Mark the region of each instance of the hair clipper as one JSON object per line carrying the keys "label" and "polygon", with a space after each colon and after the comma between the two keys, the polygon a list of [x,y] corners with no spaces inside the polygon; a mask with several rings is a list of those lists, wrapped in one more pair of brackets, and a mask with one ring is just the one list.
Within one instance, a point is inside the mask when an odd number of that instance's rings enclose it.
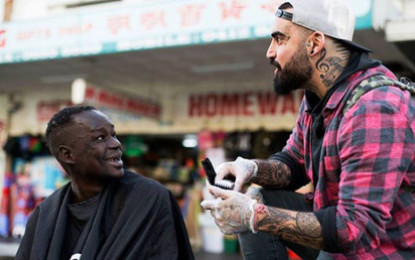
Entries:
{"label": "hair clipper", "polygon": [[202,165],[206,173],[207,177],[208,180],[211,185],[218,187],[222,189],[231,190],[233,190],[234,186],[234,183],[228,180],[222,180],[215,183],[215,181],[216,173],[212,164],[209,158],[205,158],[202,162]]}

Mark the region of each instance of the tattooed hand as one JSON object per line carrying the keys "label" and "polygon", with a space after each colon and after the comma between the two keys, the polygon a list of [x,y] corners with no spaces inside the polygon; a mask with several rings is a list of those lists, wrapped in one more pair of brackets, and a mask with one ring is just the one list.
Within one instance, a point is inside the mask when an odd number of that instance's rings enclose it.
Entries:
{"label": "tattooed hand", "polygon": [[223,163],[218,166],[215,170],[217,174],[216,179],[215,177],[215,182],[222,180],[229,174],[235,176],[236,180],[235,181],[235,185],[234,190],[241,191],[243,185],[248,182],[256,175],[257,169],[257,164],[253,161],[239,157],[235,161]]}
{"label": "tattooed hand", "polygon": [[223,234],[235,234],[250,231],[255,232],[254,227],[254,207],[257,202],[244,194],[234,191],[225,190],[211,186],[209,186],[210,193],[218,199],[212,200],[206,200],[202,201],[201,206],[206,210],[210,210],[215,222]]}

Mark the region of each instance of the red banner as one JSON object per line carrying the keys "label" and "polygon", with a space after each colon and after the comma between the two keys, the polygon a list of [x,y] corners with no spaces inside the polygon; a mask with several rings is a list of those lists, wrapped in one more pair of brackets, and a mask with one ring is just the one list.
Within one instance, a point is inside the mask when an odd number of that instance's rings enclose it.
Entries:
{"label": "red banner", "polygon": [[253,91],[246,91],[248,92],[230,93],[219,93],[193,94],[189,96],[188,105],[188,116],[192,118],[199,117],[234,116],[242,116],[242,117],[275,115],[296,114],[298,111],[298,106],[301,100],[301,96],[291,94],[286,96],[278,96],[274,93],[270,91],[255,92]]}
{"label": "red banner", "polygon": [[146,98],[140,97],[128,97],[118,94],[112,93],[106,90],[101,89],[90,86],[87,86],[85,93],[85,103],[97,106],[101,106],[114,109],[119,110],[146,117],[155,119],[159,119],[161,115],[161,106],[156,102]]}

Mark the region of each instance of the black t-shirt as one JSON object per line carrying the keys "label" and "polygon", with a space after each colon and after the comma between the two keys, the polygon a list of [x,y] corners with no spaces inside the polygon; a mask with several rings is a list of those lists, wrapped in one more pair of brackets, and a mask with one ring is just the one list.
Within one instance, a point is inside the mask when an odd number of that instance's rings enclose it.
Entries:
{"label": "black t-shirt", "polygon": [[72,203],[67,205],[68,213],[68,218],[64,241],[62,248],[61,255],[61,259],[68,260],[72,255],[74,249],[83,230],[91,215],[97,210],[99,202],[99,194],[89,199],[78,203]]}

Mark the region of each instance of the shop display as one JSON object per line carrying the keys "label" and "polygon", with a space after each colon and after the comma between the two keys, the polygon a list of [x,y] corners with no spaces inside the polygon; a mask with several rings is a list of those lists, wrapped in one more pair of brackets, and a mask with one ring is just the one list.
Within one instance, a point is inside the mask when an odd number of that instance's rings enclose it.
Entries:
{"label": "shop display", "polygon": [[16,178],[16,182],[11,185],[10,192],[11,206],[10,210],[10,214],[11,230],[12,236],[17,238],[22,237],[25,231],[25,227],[29,216],[35,207],[35,199],[33,190],[33,186],[30,179],[30,176],[23,173],[19,173]]}
{"label": "shop display", "polygon": [[10,207],[11,209],[10,202],[11,204],[10,189],[11,185],[13,182],[13,176],[11,173],[7,173],[6,172],[5,177],[4,185],[2,189],[2,195],[0,203],[0,237],[6,237],[10,236]]}
{"label": "shop display", "polygon": [[34,158],[31,162],[30,166],[29,173],[34,190],[37,200],[41,200],[46,197],[50,195],[57,189],[61,187],[69,181],[65,175],[64,171],[61,166],[54,157],[50,156],[40,157]]}

